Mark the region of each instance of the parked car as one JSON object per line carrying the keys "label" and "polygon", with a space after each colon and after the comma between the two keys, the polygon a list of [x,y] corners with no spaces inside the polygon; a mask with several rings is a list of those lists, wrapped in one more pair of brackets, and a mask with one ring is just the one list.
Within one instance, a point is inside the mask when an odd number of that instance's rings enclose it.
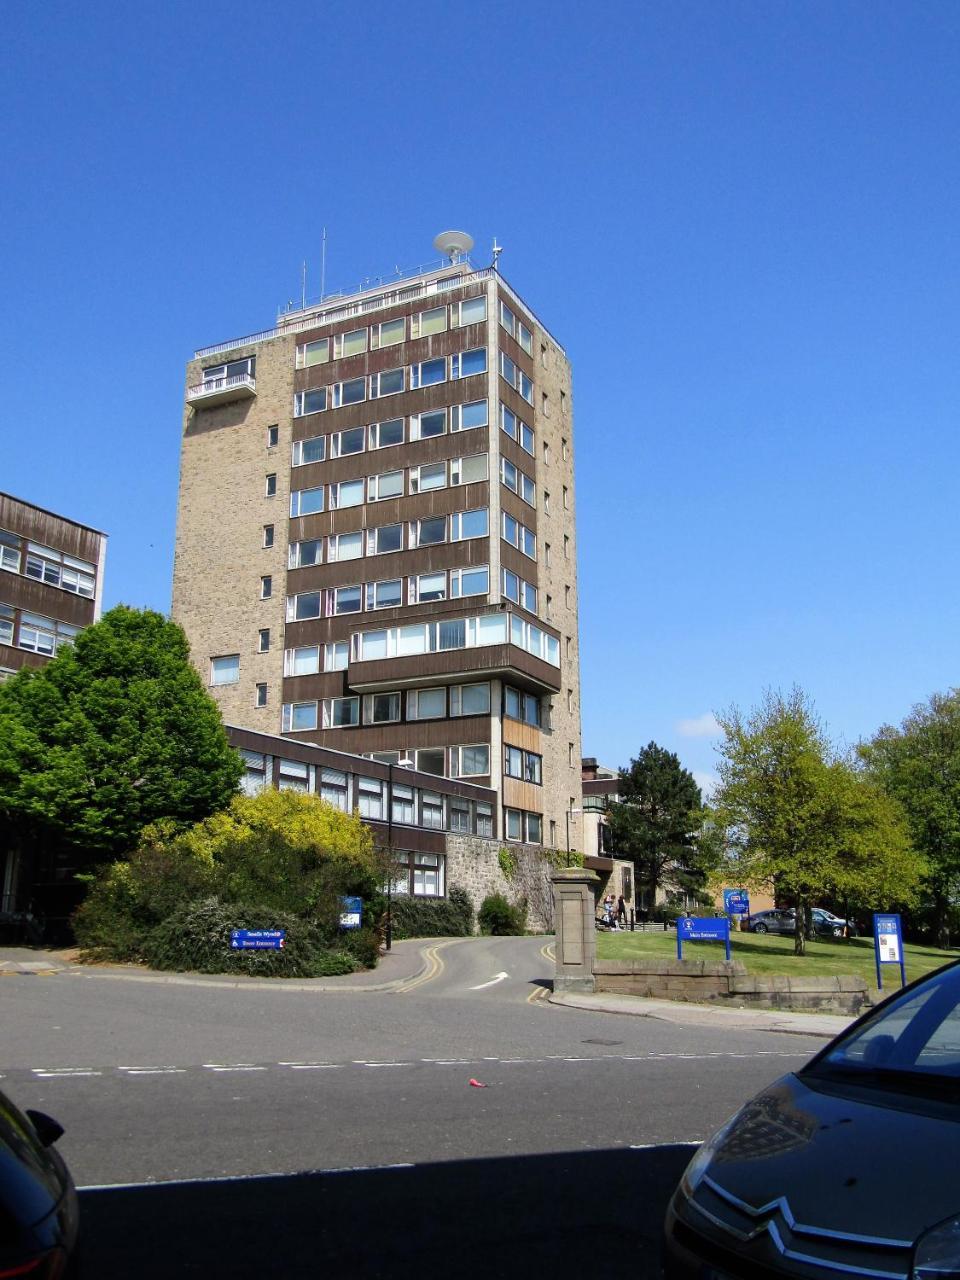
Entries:
{"label": "parked car", "polygon": [[774,934],[791,935],[795,934],[795,914],[793,909],[773,909],[755,913],[749,917],[747,927],[749,931],[761,934],[768,933]]}
{"label": "parked car", "polygon": [[78,1229],[78,1204],[75,1186],[66,1165],[53,1145],[64,1131],[57,1122],[37,1110],[23,1113],[0,1091],[0,1277],[14,1276],[29,1280],[60,1280],[72,1274]]}
{"label": "parked car", "polygon": [[703,1276],[808,1279],[819,1277],[882,1277],[888,1280],[943,1280],[960,1274],[960,1184],[953,1173],[960,1139],[960,964],[959,960],[897,992],[839,1036],[798,1072],[786,1075],[749,1102],[696,1152],[670,1202],[665,1221],[665,1273],[667,1280],[702,1280]]}
{"label": "parked car", "polygon": [[823,936],[844,937],[842,936],[855,937],[859,934],[856,923],[853,919],[845,919],[821,908],[813,908],[811,913],[815,933]]}

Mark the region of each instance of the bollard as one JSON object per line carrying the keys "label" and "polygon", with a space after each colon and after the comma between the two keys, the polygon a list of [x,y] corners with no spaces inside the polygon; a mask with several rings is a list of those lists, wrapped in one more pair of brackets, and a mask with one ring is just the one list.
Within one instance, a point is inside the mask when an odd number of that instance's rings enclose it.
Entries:
{"label": "bollard", "polygon": [[629,927],[631,932],[635,931],[635,922],[634,911],[631,907],[629,914]]}

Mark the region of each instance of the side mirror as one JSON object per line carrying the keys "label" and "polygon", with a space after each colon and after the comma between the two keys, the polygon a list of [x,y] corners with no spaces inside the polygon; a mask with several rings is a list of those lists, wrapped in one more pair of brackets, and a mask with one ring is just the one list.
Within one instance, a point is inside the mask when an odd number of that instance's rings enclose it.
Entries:
{"label": "side mirror", "polygon": [[44,1113],[34,1110],[27,1110],[25,1114],[31,1122],[36,1132],[38,1139],[43,1147],[49,1147],[59,1140],[65,1131],[63,1127],[55,1120]]}

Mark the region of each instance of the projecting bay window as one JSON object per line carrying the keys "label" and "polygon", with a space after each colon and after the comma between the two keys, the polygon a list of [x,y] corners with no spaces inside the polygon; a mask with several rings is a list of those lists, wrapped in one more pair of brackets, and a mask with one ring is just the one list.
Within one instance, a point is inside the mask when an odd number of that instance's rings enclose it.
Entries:
{"label": "projecting bay window", "polygon": [[488,682],[473,684],[457,685],[450,687],[450,716],[486,715],[490,713],[491,699],[490,686]]}
{"label": "projecting bay window", "polygon": [[363,724],[375,724],[394,723],[400,721],[400,710],[401,696],[399,692],[365,695],[363,699]]}
{"label": "projecting bay window", "polygon": [[464,327],[471,324],[484,322],[487,316],[486,297],[482,295],[481,296],[464,300],[457,304],[453,304],[452,310],[454,327]]}
{"label": "projecting bay window", "polygon": [[360,453],[364,451],[366,430],[363,426],[331,434],[330,445],[331,458],[336,458]]}
{"label": "projecting bay window", "polygon": [[356,794],[357,808],[361,817],[369,819],[382,819],[385,815],[384,786],[381,780],[356,776]]}
{"label": "projecting bay window", "polygon": [[318,513],[324,511],[324,488],[322,485],[314,488],[292,491],[290,495],[290,518]]}
{"label": "projecting bay window", "polygon": [[450,407],[450,431],[454,432],[486,426],[488,422],[488,401],[484,399],[456,405]]}
{"label": "projecting bay window", "polygon": [[421,362],[410,367],[410,385],[412,389],[421,388],[442,383],[446,380],[446,360],[442,356],[434,359]]}
{"label": "projecting bay window", "polygon": [[508,569],[504,568],[502,572],[502,593],[504,597],[520,605],[529,612],[537,613],[537,588]]}
{"label": "projecting bay window", "polygon": [[316,674],[320,672],[320,649],[318,645],[291,648],[284,651],[284,676],[289,677]]}
{"label": "projecting bay window", "polygon": [[359,478],[330,485],[330,509],[341,509],[364,504],[365,482],[363,478]]}
{"label": "projecting bay window", "polygon": [[490,751],[489,744],[478,744],[450,748],[450,777],[488,776],[490,772]]}
{"label": "projecting bay window", "polygon": [[367,555],[371,556],[381,554],[385,554],[401,550],[403,541],[403,526],[400,523],[378,527],[367,531]]}
{"label": "projecting bay window", "polygon": [[420,313],[411,317],[411,339],[430,336],[447,330],[447,309],[444,305]]}
{"label": "projecting bay window", "polygon": [[359,696],[325,699],[322,704],[322,728],[326,729],[352,727],[359,725]]}
{"label": "projecting bay window", "polygon": [[444,717],[446,713],[446,688],[437,688],[413,690],[407,691],[406,710],[408,720],[420,720],[439,719]]}
{"label": "projecting bay window", "polygon": [[532,356],[533,350],[533,339],[531,331],[518,319],[506,304],[501,301],[499,305],[499,321],[501,326],[516,340],[527,355]]}
{"label": "projecting bay window", "polygon": [[370,342],[371,350],[396,345],[404,341],[406,323],[405,316],[392,320],[371,327]]}
{"label": "projecting bay window", "polygon": [[375,660],[505,643],[508,638],[507,616],[498,613],[439,622],[417,623],[372,631],[358,632],[353,635],[353,656],[356,661]]}
{"label": "projecting bay window", "polygon": [[366,377],[361,377],[332,385],[332,398],[332,407],[337,408],[363,402],[366,398]]}
{"label": "projecting bay window", "polygon": [[450,356],[450,379],[455,380],[485,373],[487,368],[486,351],[485,346]]}
{"label": "projecting bay window", "polygon": [[378,423],[372,424],[368,427],[369,435],[369,448],[372,450],[404,443],[404,418],[397,418]]}
{"label": "projecting bay window", "polygon": [[294,400],[294,417],[307,416],[314,413],[325,411],[327,407],[327,391],[325,387],[305,390],[296,394]]}
{"label": "projecting bay window", "polygon": [[[71,557],[59,551],[27,541],[23,572],[26,576],[36,580],[91,599],[95,595],[96,566],[92,563]],[[5,562],[4,567],[9,567]]]}
{"label": "projecting bay window", "polygon": [[367,352],[368,338],[368,332],[366,328],[362,328],[335,335],[334,340],[334,358],[338,359]]}
{"label": "projecting bay window", "polygon": [[364,535],[362,530],[329,536],[327,542],[327,556],[328,562],[338,562],[360,558],[363,554],[363,543]]}
{"label": "projecting bay window", "polygon": [[410,441],[435,437],[444,434],[446,429],[446,409],[441,409],[411,416],[410,423]]}
{"label": "projecting bay window", "polygon": [[372,502],[403,496],[404,474],[402,469],[368,477],[368,501]]}
{"label": "projecting bay window", "polygon": [[282,733],[310,730],[316,730],[318,723],[318,704],[316,700],[284,704],[282,710]]}
{"label": "projecting bay window", "polygon": [[511,631],[510,642],[554,666],[559,667],[559,641],[535,625],[525,621],[516,614],[511,614]]}
{"label": "projecting bay window", "polygon": [[529,404],[533,405],[533,383],[514,361],[504,353],[500,351],[500,373],[505,382],[522,396]]}
{"label": "projecting bay window", "polygon": [[330,341],[328,337],[297,346],[296,359],[296,368],[303,368],[328,362],[330,357]]}
{"label": "projecting bay window", "polygon": [[323,539],[317,538],[289,544],[288,553],[288,568],[306,567],[320,564],[322,559],[322,547]]}
{"label": "projecting bay window", "polygon": [[316,462],[321,462],[325,460],[325,436],[317,436],[308,439],[294,442],[292,449],[292,463],[294,467]]}
{"label": "projecting bay window", "polygon": [[404,376],[404,369],[403,367],[370,375],[370,399],[382,398],[400,393],[405,389]]}
{"label": "projecting bay window", "polygon": [[500,417],[501,429],[519,444],[527,452],[532,456],[535,454],[534,434],[531,428],[521,420],[506,406],[501,403],[500,410]]}

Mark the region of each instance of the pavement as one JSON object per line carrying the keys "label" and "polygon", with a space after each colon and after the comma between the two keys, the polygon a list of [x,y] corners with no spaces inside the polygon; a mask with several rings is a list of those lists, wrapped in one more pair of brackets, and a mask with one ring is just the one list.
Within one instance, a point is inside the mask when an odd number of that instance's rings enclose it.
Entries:
{"label": "pavement", "polygon": [[[382,953],[377,969],[338,977],[315,979],[292,979],[157,972],[140,965],[80,964],[77,949],[51,950],[29,947],[0,947],[0,977],[13,976],[99,978],[161,984],[240,988],[259,988],[322,993],[399,992],[428,983],[438,968],[437,952],[464,940],[456,939],[415,939],[395,942],[389,952]],[[679,1025],[773,1032],[829,1038],[839,1034],[856,1019],[850,1016],[774,1010],[733,1008],[609,993],[558,993],[546,997],[551,1005],[610,1014],[651,1018]]]}

